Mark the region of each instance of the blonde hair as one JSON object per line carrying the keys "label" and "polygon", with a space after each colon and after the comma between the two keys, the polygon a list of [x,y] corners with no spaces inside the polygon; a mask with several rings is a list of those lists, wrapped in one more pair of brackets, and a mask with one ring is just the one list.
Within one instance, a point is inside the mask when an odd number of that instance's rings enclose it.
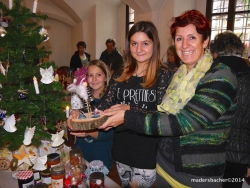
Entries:
{"label": "blonde hair", "polygon": [[133,35],[138,32],[142,32],[146,34],[150,40],[151,39],[153,42],[153,52],[152,56],[149,61],[148,67],[147,67],[145,76],[144,81],[145,82],[141,84],[143,88],[148,88],[152,86],[156,81],[157,77],[157,71],[163,64],[160,59],[160,43],[158,35],[158,32],[155,26],[152,22],[148,21],[140,21],[133,25],[128,34],[126,42],[126,47],[124,57],[124,70],[122,74],[119,78],[115,79],[118,82],[127,82],[130,77],[132,76],[135,71],[137,67],[137,65],[136,61],[132,55],[131,56],[130,47],[130,40]]}
{"label": "blonde hair", "polygon": [[104,72],[106,79],[103,91],[101,92],[99,97],[101,98],[105,93],[107,89],[110,79],[111,75],[109,70],[105,63],[103,61],[99,60],[93,60],[89,62],[87,66],[87,68],[90,66],[96,66],[98,67]]}

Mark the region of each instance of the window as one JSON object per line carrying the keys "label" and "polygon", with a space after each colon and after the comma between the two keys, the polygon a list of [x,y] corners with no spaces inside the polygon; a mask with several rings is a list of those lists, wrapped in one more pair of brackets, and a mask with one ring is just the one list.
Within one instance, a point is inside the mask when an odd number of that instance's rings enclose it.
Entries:
{"label": "window", "polygon": [[248,55],[248,50],[250,39],[250,0],[207,0],[207,9],[206,16],[211,22],[212,27],[211,40],[213,40],[215,36],[219,33],[229,30],[233,31],[236,35],[241,37],[242,42],[244,43],[246,47],[246,51],[244,55],[246,58]]}
{"label": "window", "polygon": [[127,36],[128,32],[130,29],[134,24],[134,10],[130,7],[127,5],[126,6],[126,34]]}

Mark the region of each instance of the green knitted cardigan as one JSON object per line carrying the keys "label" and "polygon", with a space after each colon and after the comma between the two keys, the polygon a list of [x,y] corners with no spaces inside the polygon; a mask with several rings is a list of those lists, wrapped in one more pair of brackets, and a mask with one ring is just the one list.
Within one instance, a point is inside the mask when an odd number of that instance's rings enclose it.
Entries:
{"label": "green knitted cardigan", "polygon": [[[124,125],[116,128],[123,129],[128,129],[133,130],[139,133],[150,135],[169,136],[173,139],[174,155],[174,165],[176,171],[201,176],[217,176],[223,174],[225,165],[225,142],[229,134],[231,122],[235,113],[236,103],[237,85],[238,85],[236,76],[229,67],[219,62],[214,62],[203,78],[199,82],[194,95],[192,98],[184,107],[180,112],[175,115],[163,113],[157,111],[151,114],[147,114],[137,111],[133,108],[125,112],[124,121]],[[161,150],[160,152],[158,147],[158,154],[166,155]],[[166,159],[167,155],[162,157]]]}

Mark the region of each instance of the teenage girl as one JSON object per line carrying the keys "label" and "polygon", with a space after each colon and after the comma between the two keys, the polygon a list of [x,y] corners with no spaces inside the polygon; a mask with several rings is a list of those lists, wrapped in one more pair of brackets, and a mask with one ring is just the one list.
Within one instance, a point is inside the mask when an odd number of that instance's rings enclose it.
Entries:
{"label": "teenage girl", "polygon": [[[100,104],[95,106],[100,110],[105,110],[115,105],[117,109],[134,109],[141,112],[151,112],[155,111],[160,103],[171,78],[171,73],[165,68],[160,60],[160,44],[157,30],[152,22],[144,21],[140,21],[133,25],[128,34],[126,47],[124,57],[124,68],[112,75],[107,92],[103,97]],[[136,132],[127,130],[120,131],[116,129],[114,136],[112,155],[116,163],[118,172],[122,183],[122,187],[130,187],[131,184],[135,184],[139,187],[145,187],[149,188],[153,186],[156,176],[156,148],[158,141],[158,137],[155,137],[138,134]]]}

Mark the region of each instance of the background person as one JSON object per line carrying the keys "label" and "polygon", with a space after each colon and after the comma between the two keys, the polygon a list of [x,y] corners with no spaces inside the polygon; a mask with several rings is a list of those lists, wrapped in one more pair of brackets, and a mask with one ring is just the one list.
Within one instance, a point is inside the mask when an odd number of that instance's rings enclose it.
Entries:
{"label": "background person", "polygon": [[117,71],[123,67],[123,59],[121,55],[117,50],[116,48],[116,44],[114,39],[107,39],[105,43],[107,48],[106,50],[101,53],[100,60],[101,60],[110,68],[111,72],[112,73]]}
{"label": "background person", "polygon": [[174,71],[178,71],[177,70],[180,66],[180,59],[176,52],[175,46],[173,45],[169,46],[169,47],[167,51],[167,61],[166,63],[168,67]]}
{"label": "background person", "polygon": [[76,46],[77,46],[77,50],[78,49],[71,58],[70,63],[70,70],[74,72],[75,70],[76,72],[77,68],[81,68],[82,66],[86,67],[88,62],[90,61],[90,53],[89,55],[86,51],[85,53],[86,47],[86,43],[83,41],[79,41]]}
{"label": "background person", "polygon": [[211,52],[217,60],[229,66],[230,66],[237,76],[239,85],[238,89],[236,114],[233,120],[232,125],[229,136],[227,140],[226,151],[226,166],[223,179],[233,178],[231,179],[237,179],[237,181],[231,182],[223,182],[223,188],[241,188],[242,186],[244,177],[250,177],[250,116],[249,112],[250,106],[250,69],[246,62],[241,58],[245,48],[240,38],[232,32],[225,32],[217,35],[210,45]]}
{"label": "background person", "polygon": [[[108,169],[111,169],[113,165],[113,161],[111,151],[113,140],[113,130],[106,132],[102,130],[96,131],[88,131],[76,132],[72,132],[69,134],[77,136],[76,143],[75,145],[80,148],[85,158],[89,162],[96,160],[101,160]],[[95,104],[99,103],[107,88],[110,78],[110,74],[109,70],[105,64],[105,63],[99,60],[93,60],[89,62],[87,69],[88,70],[87,74],[88,84],[91,89]],[[79,116],[79,112],[74,110],[70,116],[67,121],[68,124],[71,128],[70,121],[73,117],[75,119]]]}
{"label": "background person", "polygon": [[225,144],[235,112],[237,88],[237,78],[229,67],[219,61],[214,61],[209,51],[204,51],[209,43],[209,39],[211,32],[211,27],[209,22],[198,10],[190,10],[177,17],[173,18],[173,23],[170,29],[177,53],[183,63],[174,75],[172,80],[160,105],[158,105],[158,111],[146,114],[130,108],[130,110],[119,110],[115,106],[103,112],[110,117],[100,128],[106,128],[115,127],[124,123],[123,125],[117,128],[117,131],[128,130],[132,130],[142,134],[162,136],[158,145],[157,158],[157,174],[156,185],[160,188],[176,187],[215,188],[222,186],[222,182],[200,182],[199,179],[210,180],[216,180],[223,177],[225,165]]}

